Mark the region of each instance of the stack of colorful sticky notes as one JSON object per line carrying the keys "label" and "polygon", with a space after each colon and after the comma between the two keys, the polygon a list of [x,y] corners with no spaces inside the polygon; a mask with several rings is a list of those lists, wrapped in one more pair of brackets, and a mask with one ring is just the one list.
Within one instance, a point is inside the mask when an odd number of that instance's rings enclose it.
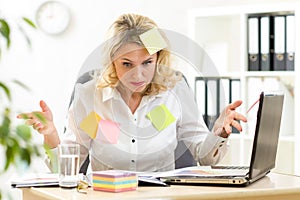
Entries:
{"label": "stack of colorful sticky notes", "polygon": [[127,191],[136,190],[138,183],[138,179],[136,174],[132,172],[120,170],[107,170],[105,171],[95,171],[92,173],[93,181],[93,189],[96,190],[110,192],[120,192]]}

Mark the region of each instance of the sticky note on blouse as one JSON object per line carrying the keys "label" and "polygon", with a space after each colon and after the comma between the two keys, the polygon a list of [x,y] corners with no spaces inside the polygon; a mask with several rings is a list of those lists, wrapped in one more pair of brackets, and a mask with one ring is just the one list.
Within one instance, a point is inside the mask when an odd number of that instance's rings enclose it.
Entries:
{"label": "sticky note on blouse", "polygon": [[99,121],[100,123],[101,118],[97,113],[93,111],[80,123],[80,128],[83,130],[93,139],[96,137],[98,129]]}
{"label": "sticky note on blouse", "polygon": [[161,35],[157,28],[154,28],[144,33],[139,36],[145,47],[150,55],[152,55],[157,52],[167,47],[167,44],[163,37]]}
{"label": "sticky note on blouse", "polygon": [[120,131],[119,124],[115,122],[108,120],[101,119],[99,123],[96,139],[101,141],[105,143],[115,144],[117,143]]}
{"label": "sticky note on blouse", "polygon": [[155,128],[159,131],[163,130],[176,120],[174,116],[171,113],[168,108],[164,105],[161,105],[156,107],[148,113],[147,112],[147,116],[150,120]]}

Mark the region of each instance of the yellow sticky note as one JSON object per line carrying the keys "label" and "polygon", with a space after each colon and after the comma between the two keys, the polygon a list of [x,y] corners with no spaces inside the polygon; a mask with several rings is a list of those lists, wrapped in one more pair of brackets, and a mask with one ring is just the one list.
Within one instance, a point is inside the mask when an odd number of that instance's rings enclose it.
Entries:
{"label": "yellow sticky note", "polygon": [[167,43],[166,42],[159,32],[157,28],[154,28],[144,33],[139,36],[145,47],[150,55],[152,55],[157,52],[161,50],[162,49],[167,47]]}
{"label": "yellow sticky note", "polygon": [[93,111],[80,123],[80,128],[83,130],[93,139],[95,138],[97,133],[99,121],[101,120],[101,118],[97,113]]}
{"label": "yellow sticky note", "polygon": [[159,132],[167,127],[176,120],[175,118],[168,109],[165,105],[160,105],[155,108],[148,113],[147,112],[147,116],[150,120],[154,126]]}

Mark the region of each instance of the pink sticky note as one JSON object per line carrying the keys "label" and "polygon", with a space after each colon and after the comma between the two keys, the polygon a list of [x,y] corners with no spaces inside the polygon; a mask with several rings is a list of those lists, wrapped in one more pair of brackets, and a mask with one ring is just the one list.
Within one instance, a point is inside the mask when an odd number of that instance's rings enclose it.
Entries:
{"label": "pink sticky note", "polygon": [[104,119],[100,120],[97,132],[96,140],[99,140],[105,143],[115,144],[117,143],[120,131],[119,124],[109,120],[105,120]]}

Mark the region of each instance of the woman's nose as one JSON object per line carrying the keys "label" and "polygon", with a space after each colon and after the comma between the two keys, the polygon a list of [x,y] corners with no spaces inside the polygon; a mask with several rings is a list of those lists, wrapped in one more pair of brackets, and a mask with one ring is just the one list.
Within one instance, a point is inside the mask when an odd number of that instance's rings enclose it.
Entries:
{"label": "woman's nose", "polygon": [[143,68],[140,64],[139,66],[136,66],[133,70],[133,75],[135,78],[139,78],[143,76]]}

